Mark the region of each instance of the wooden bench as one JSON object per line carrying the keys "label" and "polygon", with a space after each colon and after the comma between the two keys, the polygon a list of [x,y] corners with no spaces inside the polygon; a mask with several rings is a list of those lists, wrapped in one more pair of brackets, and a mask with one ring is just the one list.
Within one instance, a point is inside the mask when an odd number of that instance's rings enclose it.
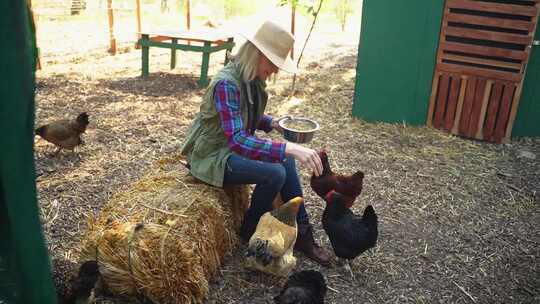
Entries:
{"label": "wooden bench", "polygon": [[[141,47],[142,53],[142,77],[145,78],[149,75],[149,48],[152,47],[166,48],[171,49],[171,69],[174,69],[176,65],[176,50],[202,52],[202,62],[200,76],[197,84],[201,87],[205,87],[209,84],[208,76],[209,58],[211,53],[217,52],[223,50],[231,51],[235,44],[233,36],[217,30],[209,29],[200,29],[202,30],[180,31],[140,32],[140,38],[138,42]],[[228,61],[227,56],[225,56],[225,65]]]}

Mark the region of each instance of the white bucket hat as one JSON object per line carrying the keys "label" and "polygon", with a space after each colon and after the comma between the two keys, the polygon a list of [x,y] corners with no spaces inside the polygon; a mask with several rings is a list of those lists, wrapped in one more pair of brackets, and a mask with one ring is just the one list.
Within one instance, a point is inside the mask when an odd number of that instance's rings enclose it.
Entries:
{"label": "white bucket hat", "polygon": [[294,38],[292,34],[275,23],[269,21],[265,21],[253,36],[243,33],[241,34],[252,43],[274,64],[279,68],[290,73],[297,73],[298,70],[295,64],[288,55],[294,44]]}

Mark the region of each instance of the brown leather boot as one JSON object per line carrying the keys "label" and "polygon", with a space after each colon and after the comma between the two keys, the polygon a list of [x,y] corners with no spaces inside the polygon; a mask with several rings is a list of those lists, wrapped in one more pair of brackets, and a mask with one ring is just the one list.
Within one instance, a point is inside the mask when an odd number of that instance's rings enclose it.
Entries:
{"label": "brown leather boot", "polygon": [[320,264],[324,266],[330,266],[330,261],[331,255],[329,251],[323,248],[316,243],[313,236],[313,229],[311,224],[307,223],[298,223],[298,233],[294,249],[300,251],[309,258]]}

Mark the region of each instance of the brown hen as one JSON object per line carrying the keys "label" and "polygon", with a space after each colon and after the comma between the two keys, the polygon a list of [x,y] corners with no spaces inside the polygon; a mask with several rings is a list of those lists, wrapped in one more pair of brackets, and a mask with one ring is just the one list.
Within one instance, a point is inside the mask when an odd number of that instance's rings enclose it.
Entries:
{"label": "brown hen", "polygon": [[80,135],[85,132],[86,128],[89,124],[88,115],[85,111],[77,116],[77,118],[72,120],[60,120],[41,126],[35,130],[35,134],[38,135],[47,141],[52,143],[58,147],[55,155],[59,153],[63,149],[67,149],[72,150],[83,142]]}
{"label": "brown hen", "polygon": [[323,165],[323,173],[319,176],[312,175],[310,182],[311,187],[323,200],[329,192],[334,191],[341,193],[343,195],[343,199],[347,208],[351,207],[355,200],[362,192],[364,174],[361,170],[349,176],[345,175],[335,174],[331,169],[327,154],[325,150],[322,150],[318,152]]}

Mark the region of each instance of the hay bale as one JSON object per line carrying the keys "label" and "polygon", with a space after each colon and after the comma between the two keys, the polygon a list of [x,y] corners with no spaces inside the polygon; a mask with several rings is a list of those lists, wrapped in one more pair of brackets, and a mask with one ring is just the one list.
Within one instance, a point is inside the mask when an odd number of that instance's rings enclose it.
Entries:
{"label": "hay bale", "polygon": [[159,161],[158,166],[124,192],[118,193],[109,201],[98,217],[89,219],[88,232],[83,241],[81,259],[86,260],[97,259],[105,281],[110,291],[120,296],[135,297],[144,297],[156,303],[201,303],[208,291],[208,281],[218,269],[224,256],[230,252],[239,243],[235,231],[239,227],[242,216],[248,203],[249,190],[248,186],[239,186],[227,189],[228,196],[224,190],[201,183],[192,177],[180,162],[180,157],[173,157]]}

